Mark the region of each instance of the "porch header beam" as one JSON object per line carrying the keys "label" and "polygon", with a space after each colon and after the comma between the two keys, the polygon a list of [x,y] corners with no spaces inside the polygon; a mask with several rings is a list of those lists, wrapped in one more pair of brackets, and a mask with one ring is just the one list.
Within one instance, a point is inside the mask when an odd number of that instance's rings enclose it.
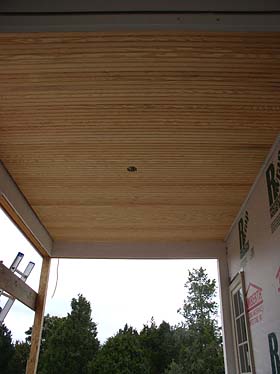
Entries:
{"label": "porch header beam", "polygon": [[93,12],[77,13],[65,13],[61,12],[53,13],[25,13],[1,12],[0,8],[0,32],[63,32],[118,31],[143,31],[162,30],[166,31],[177,30],[187,31],[254,32],[275,32],[280,31],[280,14],[279,10],[275,11],[261,12],[196,12],[167,12],[159,13],[155,12],[125,13],[97,13]]}
{"label": "porch header beam", "polygon": [[33,310],[36,310],[36,305],[37,293],[31,288],[22,280],[12,272],[4,265],[0,262],[0,288],[16,299],[18,300]]}
{"label": "porch header beam", "polygon": [[101,259],[218,259],[226,253],[225,243],[222,241],[197,241],[178,243],[122,243],[87,243],[55,241],[53,246],[52,257],[59,258],[68,258]]}
{"label": "porch header beam", "polygon": [[27,237],[42,255],[51,254],[53,242],[51,236],[42,224],[26,199],[0,160],[0,207],[2,207],[19,228]]}

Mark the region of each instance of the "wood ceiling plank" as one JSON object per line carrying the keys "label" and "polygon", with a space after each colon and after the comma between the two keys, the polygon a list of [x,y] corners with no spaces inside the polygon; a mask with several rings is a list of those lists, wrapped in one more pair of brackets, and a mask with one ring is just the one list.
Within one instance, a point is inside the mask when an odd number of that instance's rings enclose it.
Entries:
{"label": "wood ceiling plank", "polygon": [[[56,33],[0,34],[0,156],[42,221],[55,239],[79,241],[178,241],[202,239],[223,239],[280,128],[280,33],[239,33],[137,32],[131,33]],[[137,173],[129,174],[126,168],[134,164],[138,169]]]}
{"label": "wood ceiling plank", "polygon": [[147,226],[147,223],[156,225],[169,226],[175,225],[184,226],[188,224],[195,225],[200,225],[202,216],[207,225],[214,226],[221,218],[224,222],[228,220],[228,213],[232,211],[232,207],[219,207],[212,205],[206,205],[202,207],[194,205],[182,206],[137,206],[137,208],[132,206],[120,207],[115,211],[113,206],[62,206],[57,209],[56,206],[36,206],[36,212],[45,217],[44,223],[48,226],[52,225],[55,216],[55,226],[65,227],[68,225],[72,227],[76,225],[79,227],[104,226],[104,224],[122,226],[122,224],[129,226],[137,225],[142,226]]}
{"label": "wood ceiling plank", "polygon": [[[209,204],[210,201],[213,206],[222,206],[226,205],[238,208],[240,203],[240,198],[245,197],[248,191],[249,186],[235,186],[231,185],[217,186],[212,187],[199,185],[195,186],[173,186],[171,191],[168,187],[147,186],[145,185],[138,188],[131,186],[95,186],[89,185],[85,186],[75,185],[68,186],[64,184],[62,189],[58,190],[56,186],[46,186],[43,191],[36,187],[32,189],[32,198],[30,201],[33,207],[40,206],[54,206],[58,208],[65,205],[78,206],[86,205],[95,206],[151,206],[185,206],[192,205],[194,200],[199,207]],[[81,193],[81,187],[83,192]]]}

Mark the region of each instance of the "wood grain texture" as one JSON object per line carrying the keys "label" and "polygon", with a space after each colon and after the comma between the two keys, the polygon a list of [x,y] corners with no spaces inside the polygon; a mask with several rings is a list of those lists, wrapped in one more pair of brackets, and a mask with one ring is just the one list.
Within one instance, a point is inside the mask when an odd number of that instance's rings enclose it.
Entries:
{"label": "wood grain texture", "polygon": [[0,262],[0,289],[6,292],[14,298],[18,300],[33,310],[35,310],[36,307],[37,293],[21,279],[16,275],[13,272]]}
{"label": "wood grain texture", "polygon": [[[152,241],[176,241],[202,239],[223,239],[280,129],[280,33],[231,33],[147,32],[143,33],[61,33],[0,34],[0,156],[11,174],[52,236],[56,240],[111,242]],[[137,173],[127,173],[127,166],[137,166]]]}
{"label": "wood grain texture", "polygon": [[44,318],[45,305],[46,301],[50,269],[51,261],[51,257],[45,256],[43,259],[40,277],[40,281],[35,313],[33,326],[32,327],[31,343],[29,356],[26,369],[26,374],[36,374],[37,372],[38,361],[40,350],[42,330]]}

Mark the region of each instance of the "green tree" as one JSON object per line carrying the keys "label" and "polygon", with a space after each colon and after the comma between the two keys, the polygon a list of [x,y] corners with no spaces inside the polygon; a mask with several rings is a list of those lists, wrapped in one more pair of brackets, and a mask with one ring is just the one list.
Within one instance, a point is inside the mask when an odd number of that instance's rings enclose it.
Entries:
{"label": "green tree", "polygon": [[89,364],[88,371],[89,374],[149,374],[150,372],[148,360],[145,355],[145,351],[141,345],[138,332],[131,327],[125,325],[124,329],[119,331],[116,335],[108,339],[99,352],[94,360]]}
{"label": "green tree", "polygon": [[[48,342],[49,342],[52,335],[56,330],[61,322],[66,319],[64,317],[50,316],[48,313],[44,318],[42,330],[40,349],[39,361],[38,366],[38,373],[42,373],[42,368],[44,361],[45,360],[41,358],[46,350]],[[21,344],[25,344],[29,352],[30,349],[32,332],[32,327],[31,327],[25,332],[26,336],[25,343],[21,343]],[[28,359],[28,354],[27,357]]]}
{"label": "green tree", "polygon": [[218,307],[215,300],[216,294],[216,284],[215,280],[209,280],[205,269],[201,268],[190,271],[185,287],[188,293],[182,309],[179,311],[185,319],[184,324],[186,328],[186,334],[184,344],[181,348],[179,358],[179,364],[184,368],[184,374],[220,374],[224,373],[222,342],[220,331],[217,324],[217,317]]}
{"label": "green tree", "polygon": [[25,374],[26,370],[27,359],[28,359],[30,349],[30,345],[26,342],[24,342],[16,341],[15,345],[14,346],[14,354],[9,366],[11,374]]}
{"label": "green tree", "polygon": [[202,323],[205,321],[209,321],[216,322],[216,318],[218,309],[218,306],[215,300],[216,294],[216,283],[215,279],[211,280],[209,279],[205,269],[201,267],[198,269],[193,269],[193,271],[189,271],[188,279],[184,286],[187,290],[187,298],[184,302],[183,308],[178,311],[184,318],[186,326],[192,326],[193,324]]}
{"label": "green tree", "polygon": [[72,311],[67,317],[63,318],[49,319],[46,326],[46,335],[43,341],[43,348],[40,360],[40,368],[39,372],[43,374],[85,374],[87,371],[88,362],[94,357],[99,347],[99,342],[97,338],[97,327],[91,318],[91,308],[90,304],[82,295],[78,295],[77,299],[73,298],[71,304]]}
{"label": "green tree", "polygon": [[149,360],[151,370],[151,374],[160,374],[164,373],[164,371],[172,361],[177,358],[178,354],[178,344],[176,344],[175,330],[168,323],[164,321],[157,327],[152,317],[150,325],[144,325],[144,326],[140,333],[140,337],[141,343],[146,352],[146,355]]}
{"label": "green tree", "polygon": [[174,361],[172,361],[168,368],[165,370],[164,374],[185,374],[185,372],[183,366],[179,364]]}
{"label": "green tree", "polygon": [[15,352],[14,346],[12,342],[12,335],[10,330],[3,324],[4,325],[0,325],[0,373],[3,374],[8,374],[12,373],[10,370],[10,362],[12,361],[14,354],[14,350]]}
{"label": "green tree", "polygon": [[[42,330],[41,340],[40,349],[40,356],[46,349],[46,347],[49,339],[51,335],[55,332],[58,327],[58,326],[62,320],[65,320],[65,317],[50,316],[48,313],[44,318]],[[31,327],[24,333],[27,335],[25,340],[26,342],[29,346],[31,345],[32,327]]]}

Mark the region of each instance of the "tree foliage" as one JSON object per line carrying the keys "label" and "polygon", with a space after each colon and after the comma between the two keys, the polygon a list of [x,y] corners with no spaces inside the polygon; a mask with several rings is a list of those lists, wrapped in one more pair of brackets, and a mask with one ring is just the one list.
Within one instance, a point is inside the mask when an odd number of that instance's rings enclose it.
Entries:
{"label": "tree foliage", "polygon": [[49,319],[46,327],[47,338],[44,343],[42,354],[40,360],[40,368],[39,373],[46,374],[62,374],[86,374],[88,362],[92,359],[98,350],[99,344],[97,337],[97,329],[96,325],[91,318],[91,310],[90,303],[80,294],[77,299],[73,298],[71,304],[72,309],[70,314],[66,318]]}
{"label": "tree foliage", "polygon": [[185,374],[185,373],[184,369],[182,365],[177,363],[174,361],[172,361],[168,368],[165,370],[164,374]]}
{"label": "tree foliage", "polygon": [[0,325],[0,373],[3,374],[9,374],[13,372],[11,372],[10,363],[14,355],[15,348],[14,347],[12,343],[12,335],[10,330],[3,324],[4,325]]}
{"label": "tree foliage", "polygon": [[164,321],[157,328],[157,326],[153,318],[152,319],[150,325],[144,325],[144,326],[140,333],[140,340],[143,347],[149,360],[151,374],[156,374],[163,373],[165,368],[172,362],[172,360],[177,358],[178,354],[178,346],[177,341],[175,335],[175,329],[170,326],[170,324]]}
{"label": "tree foliage", "polygon": [[215,280],[210,280],[207,275],[205,269],[202,268],[189,271],[188,279],[185,285],[188,291],[187,298],[184,302],[183,308],[179,311],[185,319],[184,321],[186,328],[185,344],[181,348],[179,358],[179,363],[183,368],[185,374],[220,374],[224,373],[223,355],[222,346],[222,340],[220,330],[217,325],[217,315],[218,307],[215,300],[216,292],[216,284]]}
{"label": "tree foliage", "polygon": [[215,319],[217,314],[218,306],[215,300],[216,294],[216,283],[215,279],[211,280],[209,279],[205,269],[201,267],[198,269],[193,269],[193,271],[189,271],[188,279],[184,286],[187,290],[187,299],[184,300],[184,304],[182,309],[179,309],[179,313],[181,313],[185,320],[183,321],[189,326],[193,326],[194,324],[198,324],[202,323],[206,321],[216,321]]}
{"label": "tree foliage", "polygon": [[[200,268],[189,272],[185,286],[187,294],[182,307],[179,311],[183,318],[182,323],[176,326],[172,326],[164,320],[158,327],[152,317],[150,323],[145,324],[139,334],[134,328],[127,325],[115,335],[111,337],[100,347],[97,337],[97,324],[92,321],[90,303],[81,295],[71,301],[71,312],[65,317],[59,317],[46,315],[44,320],[38,370],[38,374],[224,374],[221,334],[217,324],[216,282],[209,279],[204,269]],[[30,346],[32,329],[27,330],[25,342],[12,342],[11,332],[3,325],[0,329],[0,374],[24,374]]]}
{"label": "tree foliage", "polygon": [[22,342],[16,341],[14,347],[14,354],[10,362],[9,366],[12,374],[25,374],[26,370],[26,366],[29,354],[30,349],[30,345],[26,342]]}
{"label": "tree foliage", "polygon": [[125,325],[124,329],[119,331],[115,336],[108,339],[99,352],[94,360],[89,364],[88,373],[91,374],[134,374],[150,374],[149,363],[145,353],[145,351],[141,345],[138,333],[134,328]]}

